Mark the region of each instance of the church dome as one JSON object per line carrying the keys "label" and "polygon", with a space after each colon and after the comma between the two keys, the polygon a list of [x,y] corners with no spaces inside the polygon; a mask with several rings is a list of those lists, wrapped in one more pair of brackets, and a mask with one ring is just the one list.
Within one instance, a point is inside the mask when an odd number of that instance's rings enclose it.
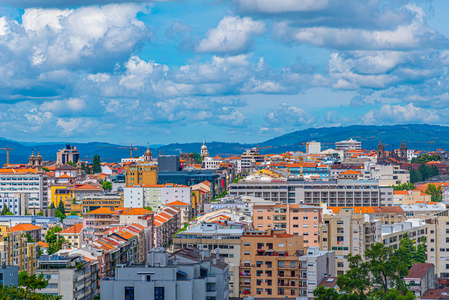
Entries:
{"label": "church dome", "polygon": [[203,145],[201,146],[201,150],[204,151],[208,150],[207,149],[207,146],[206,146],[204,141],[203,140]]}

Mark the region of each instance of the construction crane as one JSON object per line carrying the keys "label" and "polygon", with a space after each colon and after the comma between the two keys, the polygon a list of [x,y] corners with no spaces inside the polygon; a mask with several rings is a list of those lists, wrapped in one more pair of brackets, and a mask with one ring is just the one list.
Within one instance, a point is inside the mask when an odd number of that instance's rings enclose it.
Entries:
{"label": "construction crane", "polygon": [[435,145],[435,141],[431,141],[427,142],[429,143],[429,153],[431,150],[431,144],[434,143]]}
{"label": "construction crane", "polygon": [[132,142],[130,147],[118,146],[101,146],[98,148],[108,148],[123,149],[130,150],[130,158],[133,158],[133,150],[138,150],[138,148],[137,147],[133,147],[133,146]]}
{"label": "construction crane", "polygon": [[5,147],[7,148],[0,148],[0,150],[6,150],[7,152],[7,165],[9,165],[10,160],[9,151],[13,151],[14,149],[9,148],[9,146]]}

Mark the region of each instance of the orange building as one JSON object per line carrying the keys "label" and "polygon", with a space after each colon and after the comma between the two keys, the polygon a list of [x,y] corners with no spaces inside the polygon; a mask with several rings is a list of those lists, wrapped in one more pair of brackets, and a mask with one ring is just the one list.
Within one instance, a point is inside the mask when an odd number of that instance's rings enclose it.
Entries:
{"label": "orange building", "polygon": [[145,163],[136,163],[138,164],[125,165],[125,187],[131,187],[135,185],[156,185],[158,176],[157,177],[158,170],[158,166],[153,164]]}
{"label": "orange building", "polygon": [[319,246],[318,234],[319,230],[319,223],[322,222],[322,208],[308,205],[290,204],[253,204],[253,226],[255,230],[280,229],[285,229],[288,234],[304,236],[304,247]]}
{"label": "orange building", "polygon": [[241,237],[240,264],[240,297],[284,298],[289,297],[295,297],[299,295],[299,262],[298,257],[304,253],[303,237],[287,234],[285,230],[275,230],[269,229],[265,231],[248,231]]}
{"label": "orange building", "polygon": [[346,208],[352,208],[355,214],[367,214],[371,216],[373,220],[377,220],[381,222],[381,225],[387,225],[401,222],[405,222],[407,218],[404,212],[401,207],[373,206],[369,206],[365,207],[327,207],[334,213],[340,213],[340,210]]}

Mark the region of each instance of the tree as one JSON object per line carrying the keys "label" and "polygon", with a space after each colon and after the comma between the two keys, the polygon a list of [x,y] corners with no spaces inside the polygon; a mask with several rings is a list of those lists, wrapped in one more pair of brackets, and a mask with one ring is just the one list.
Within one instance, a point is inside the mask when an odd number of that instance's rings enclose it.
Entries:
{"label": "tree", "polygon": [[43,276],[43,274],[37,275],[36,274],[30,275],[25,271],[21,271],[18,275],[19,279],[19,286],[24,287],[26,290],[27,294],[36,292],[36,290],[44,289],[48,284],[49,280],[45,280]]}
{"label": "tree", "polygon": [[99,155],[95,155],[93,159],[93,162],[92,173],[101,173],[101,166],[100,157]]}
{"label": "tree", "polygon": [[203,158],[200,154],[192,152],[193,156],[193,158],[197,164],[202,164]]}
{"label": "tree", "polygon": [[416,252],[416,248],[412,240],[409,238],[407,233],[405,233],[402,240],[400,241],[400,245],[396,253],[401,257],[407,268],[408,269],[410,269],[416,261],[415,262]]}
{"label": "tree", "polygon": [[72,200],[72,204],[76,204],[76,199],[75,196]]}
{"label": "tree", "polygon": [[62,248],[62,243],[66,240],[62,237],[55,234],[63,229],[58,226],[54,226],[48,230],[46,236],[45,234],[45,239],[48,244],[49,244],[48,253],[49,255],[54,253],[58,251]]}
{"label": "tree", "polygon": [[52,202],[50,206],[50,209],[55,209],[55,206],[53,202]]}
{"label": "tree", "polygon": [[411,190],[415,189],[415,187],[413,183],[409,182],[407,183],[405,183],[397,185],[398,186],[393,185],[392,187],[394,191],[398,191]]}
{"label": "tree", "polygon": [[443,191],[441,186],[436,187],[434,184],[429,184],[426,189],[425,193],[431,195],[431,200],[434,202],[441,202],[442,200],[442,193]]}
{"label": "tree", "polygon": [[65,212],[65,206],[64,201],[61,200],[59,203],[57,210],[60,211],[64,216]]}
{"label": "tree", "polygon": [[102,184],[104,190],[111,190],[112,188],[112,183],[108,181],[103,181]]}
{"label": "tree", "polygon": [[78,216],[78,214],[76,212],[72,211],[72,213],[71,211],[69,215],[74,216]]}
{"label": "tree", "polygon": [[423,237],[423,239],[419,245],[418,243],[417,249],[415,255],[415,262],[420,263],[425,263],[427,258],[426,255],[426,237]]}
{"label": "tree", "polygon": [[75,162],[69,161],[66,163],[71,166],[76,167],[77,164]]}
{"label": "tree", "polygon": [[411,163],[417,163],[424,164],[430,161],[441,161],[441,159],[440,155],[434,154],[429,156],[428,154],[424,154],[417,158],[413,158],[411,161]]}
{"label": "tree", "polygon": [[342,293],[338,293],[335,289],[328,289],[320,287],[314,290],[314,295],[317,299],[324,300],[357,300],[373,299],[380,300],[410,300],[415,299],[414,294],[408,291],[407,286],[403,278],[408,273],[407,260],[411,259],[410,253],[404,253],[410,245],[407,241],[402,244],[402,249],[395,252],[390,248],[385,246],[381,243],[373,244],[365,253],[365,260],[359,255],[353,256],[349,255],[349,270],[344,274],[337,277],[337,285]]}
{"label": "tree", "polygon": [[1,213],[1,215],[8,215],[6,214],[10,213],[9,207],[5,204],[3,207],[3,209]]}
{"label": "tree", "polygon": [[61,212],[60,210],[56,210],[55,213],[55,217],[60,218],[61,222],[66,218],[66,215],[62,213]]}
{"label": "tree", "polygon": [[84,163],[81,163],[81,169],[85,171],[86,174],[90,174],[91,171],[90,170],[89,166]]}
{"label": "tree", "polygon": [[27,242],[30,243],[35,243],[36,241],[32,238],[30,233],[28,233],[24,236],[27,238]]}
{"label": "tree", "polygon": [[40,213],[36,213],[38,214],[36,215],[43,216],[43,212],[38,212]]}

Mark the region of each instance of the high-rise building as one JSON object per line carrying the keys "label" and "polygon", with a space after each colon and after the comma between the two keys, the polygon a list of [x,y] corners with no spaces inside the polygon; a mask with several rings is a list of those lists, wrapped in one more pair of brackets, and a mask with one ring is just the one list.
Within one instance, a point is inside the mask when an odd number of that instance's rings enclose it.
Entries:
{"label": "high-rise building", "polygon": [[63,165],[68,163],[69,162],[77,163],[78,162],[80,157],[80,153],[79,152],[75,146],[70,146],[70,144],[66,144],[65,148],[58,151],[57,154],[57,164],[59,165]]}
{"label": "high-rise building", "polygon": [[321,152],[321,142],[311,141],[306,143],[306,153],[309,154],[316,154]]}
{"label": "high-rise building", "polygon": [[449,216],[445,216],[440,214],[440,215],[430,218],[425,221],[427,226],[427,236],[426,241],[427,245],[426,249],[427,257],[426,262],[435,264],[435,273],[440,279],[445,280],[445,283],[449,283],[449,265],[446,259],[449,247]]}
{"label": "high-rise building", "polygon": [[158,166],[152,163],[138,163],[125,166],[125,187],[131,187],[135,185],[156,185],[158,176],[157,177],[158,170]]}
{"label": "high-rise building", "polygon": [[175,251],[192,246],[201,250],[215,251],[229,266],[229,274],[230,278],[229,285],[229,296],[239,298],[239,279],[240,257],[240,239],[244,233],[243,229],[220,228],[219,224],[211,223],[203,223],[194,226],[187,230],[177,234],[173,241],[174,249]]}
{"label": "high-rise building", "polygon": [[346,140],[338,142],[336,142],[336,150],[346,150],[344,151],[351,150],[361,150],[361,142],[354,140],[351,138],[350,140]]}
{"label": "high-rise building", "polygon": [[288,297],[297,297],[299,294],[299,262],[298,257],[304,254],[303,237],[287,234],[285,230],[277,230],[269,229],[265,231],[249,231],[245,232],[241,239],[240,260],[240,296],[268,298],[273,298],[278,299]]}
{"label": "high-rise building", "polygon": [[[9,195],[12,193],[21,193],[27,195],[29,204],[28,209],[30,211],[36,210],[36,214],[40,210],[41,210],[47,207],[47,203],[48,183],[46,175],[38,174],[16,174],[12,171],[11,173],[4,173],[0,174],[0,193],[3,193],[4,197],[10,199]],[[19,199],[15,197],[14,202]],[[7,197],[5,193],[9,193]],[[19,205],[17,202],[17,208]]]}
{"label": "high-rise building", "polygon": [[371,221],[368,215],[355,213],[353,208],[343,208],[339,213],[323,215],[323,223],[319,225],[320,233],[320,249],[323,251],[335,251],[336,259],[336,267],[337,275],[344,274],[349,268],[349,263],[347,259],[349,254],[355,255],[359,254],[363,258],[366,250],[373,244],[378,242],[382,242],[381,227],[380,221]]}
{"label": "high-rise building", "polygon": [[253,205],[253,226],[256,230],[279,229],[285,229],[288,234],[299,235],[304,237],[304,247],[319,246],[318,236],[319,230],[318,226],[322,221],[322,208],[308,205],[288,204],[259,204],[257,203]]}

